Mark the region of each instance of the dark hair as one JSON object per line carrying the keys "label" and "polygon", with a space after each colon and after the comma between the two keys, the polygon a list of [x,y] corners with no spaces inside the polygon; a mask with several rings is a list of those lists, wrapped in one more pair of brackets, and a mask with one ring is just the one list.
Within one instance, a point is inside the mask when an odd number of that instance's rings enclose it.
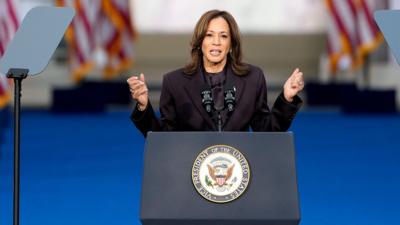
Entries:
{"label": "dark hair", "polygon": [[228,23],[230,31],[231,41],[231,50],[227,57],[227,65],[230,65],[232,69],[236,74],[240,75],[244,75],[248,73],[249,69],[247,65],[242,62],[242,56],[241,41],[240,32],[238,26],[236,22],[231,14],[225,11],[216,10],[212,10],[203,14],[197,23],[195,27],[190,45],[191,45],[191,59],[189,63],[185,66],[184,71],[187,74],[192,74],[199,70],[202,66],[203,58],[202,48],[201,48],[203,40],[206,34],[210,21],[216,18],[220,17],[224,19]]}

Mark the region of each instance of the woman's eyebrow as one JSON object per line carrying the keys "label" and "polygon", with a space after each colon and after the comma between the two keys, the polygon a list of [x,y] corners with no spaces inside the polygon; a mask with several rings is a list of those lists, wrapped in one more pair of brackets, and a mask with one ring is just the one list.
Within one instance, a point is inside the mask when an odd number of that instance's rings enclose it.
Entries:
{"label": "woman's eyebrow", "polygon": [[207,32],[215,33],[213,32],[222,33],[228,33],[228,31],[222,30],[224,31],[219,31],[219,32],[211,30],[207,30]]}

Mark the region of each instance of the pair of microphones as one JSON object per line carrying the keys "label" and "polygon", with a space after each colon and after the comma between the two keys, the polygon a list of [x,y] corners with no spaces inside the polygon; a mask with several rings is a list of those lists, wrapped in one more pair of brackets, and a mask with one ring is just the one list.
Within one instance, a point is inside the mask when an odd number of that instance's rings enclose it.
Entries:
{"label": "pair of microphones", "polygon": [[225,84],[224,87],[224,108],[222,109],[216,109],[214,104],[214,100],[212,94],[211,88],[208,84],[204,84],[201,90],[202,104],[207,113],[212,116],[215,111],[221,111],[226,109],[229,115],[234,111],[236,102],[236,97],[235,99],[236,92],[236,88],[231,84]]}

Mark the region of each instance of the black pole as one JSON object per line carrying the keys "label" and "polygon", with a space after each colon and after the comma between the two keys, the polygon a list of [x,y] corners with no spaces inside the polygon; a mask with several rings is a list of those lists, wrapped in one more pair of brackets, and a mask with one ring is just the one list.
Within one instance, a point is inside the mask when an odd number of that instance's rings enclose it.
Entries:
{"label": "black pole", "polygon": [[19,225],[19,208],[20,198],[19,200],[20,192],[20,106],[21,92],[21,88],[22,78],[14,78],[14,86],[15,84],[14,91],[14,128],[14,191],[13,200],[14,204],[13,213],[13,225]]}
{"label": "black pole", "polygon": [[221,132],[222,132],[222,121],[221,112],[222,111],[218,110],[218,131]]}
{"label": "black pole", "polygon": [[13,205],[13,225],[19,225],[19,221],[20,189],[20,110],[21,104],[20,99],[21,101],[22,80],[27,77],[28,71],[27,69],[10,69],[6,77],[14,79],[14,86],[15,84],[14,91],[14,182]]}

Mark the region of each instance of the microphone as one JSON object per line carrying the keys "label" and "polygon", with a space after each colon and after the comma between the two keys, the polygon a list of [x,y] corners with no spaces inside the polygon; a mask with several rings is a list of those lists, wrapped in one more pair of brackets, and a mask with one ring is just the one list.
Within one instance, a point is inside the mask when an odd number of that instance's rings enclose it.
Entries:
{"label": "microphone", "polygon": [[229,110],[228,111],[228,113],[232,113],[234,111],[236,102],[235,101],[236,88],[231,84],[228,84],[224,86],[224,101],[225,109]]}
{"label": "microphone", "polygon": [[208,114],[212,114],[213,107],[214,103],[213,101],[211,89],[209,85],[208,84],[204,84],[201,89],[202,104]]}

